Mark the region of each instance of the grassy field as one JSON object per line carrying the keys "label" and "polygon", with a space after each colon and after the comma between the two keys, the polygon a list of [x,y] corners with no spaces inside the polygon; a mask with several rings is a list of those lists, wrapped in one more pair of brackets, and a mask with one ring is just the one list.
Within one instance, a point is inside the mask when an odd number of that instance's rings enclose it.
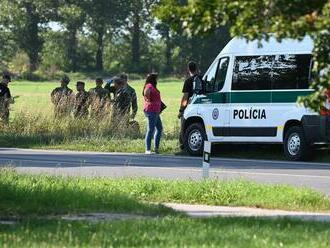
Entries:
{"label": "grassy field", "polygon": [[[14,82],[10,85],[13,96],[20,96],[12,106],[11,123],[10,127],[0,129],[0,146],[5,147],[39,148],[52,149],[61,149],[85,151],[126,152],[144,152],[144,133],[146,122],[142,109],[142,98],[141,94],[143,85],[143,80],[135,80],[130,83],[137,91],[139,107],[137,119],[141,126],[141,134],[138,136],[122,135],[118,135],[118,132],[109,130],[107,123],[100,124],[96,121],[84,120],[80,122],[69,120],[56,121],[52,119],[52,105],[50,101],[50,94],[52,90],[60,84],[56,82],[30,82],[24,81]],[[161,152],[171,154],[181,154],[178,141],[179,121],[177,118],[177,113],[181,95],[182,80],[176,79],[160,79],[159,86],[164,101],[168,107],[162,115],[165,133],[161,147]],[[269,159],[284,159],[284,157],[281,145],[244,145],[244,149],[239,145],[232,145],[224,144],[222,145],[216,145],[213,152],[216,156],[231,157]],[[328,149],[325,149],[314,152],[313,161],[330,162],[330,153]],[[87,86],[87,90],[95,86],[91,80],[86,80]],[[69,86],[73,89],[75,88],[75,83],[73,79]]]}
{"label": "grassy field", "polygon": [[[80,121],[66,120],[57,121],[52,118],[53,112],[50,96],[51,91],[60,84],[53,82],[13,82],[10,87],[13,95],[19,97],[11,108],[11,125],[7,128],[2,128],[0,132],[0,146],[13,147],[36,148],[48,148],[78,150],[101,151],[144,152],[144,133],[146,122],[142,109],[142,94],[143,80],[138,81],[132,81],[131,84],[136,90],[138,97],[139,110],[136,119],[140,123],[141,129],[141,133],[139,136],[123,135],[116,131],[110,129],[106,119],[103,124],[95,120],[84,120]],[[176,118],[181,94],[181,80],[168,79],[160,80],[159,87],[163,98],[168,107],[162,115],[165,131],[164,140],[161,151],[165,153],[175,153],[179,152],[178,144],[179,120]],[[87,81],[86,90],[94,87],[93,81]],[[72,82],[69,86],[74,89],[75,82]],[[118,142],[123,144],[119,147]]]}
{"label": "grassy field", "polygon": [[[0,216],[9,216],[67,213],[82,211],[107,211],[143,213],[144,208],[151,213],[152,206],[142,204],[142,202],[171,202],[234,206],[243,206],[292,210],[314,210],[330,212],[330,199],[324,195],[309,189],[304,189],[281,185],[266,185],[245,181],[221,181],[217,180],[203,181],[175,181],[145,178],[131,179],[118,179],[98,178],[94,179],[78,178],[67,178],[47,176],[20,175],[8,170],[0,170]],[[155,212],[161,212],[155,205]]]}
{"label": "grassy field", "polygon": [[[217,181],[194,182],[190,181],[174,181],[143,179],[103,179],[67,178],[47,176],[19,175],[11,170],[0,170],[0,220],[6,220],[17,219],[17,223],[13,225],[0,224],[0,247],[161,247],[299,247],[329,247],[330,241],[330,223],[326,222],[301,221],[289,219],[231,218],[210,218],[204,219],[190,218],[160,205],[147,203],[151,202],[182,202],[263,207],[289,209],[330,211],[330,199],[321,194],[305,189],[298,189],[286,186],[274,186],[238,181],[223,182]],[[131,213],[145,216],[145,218],[126,220],[116,220],[96,222],[80,221],[67,221],[54,218],[59,215],[64,214],[82,213],[93,212]],[[51,215],[53,219],[47,219]]]}
{"label": "grassy field", "polygon": [[228,218],[194,219],[182,217],[165,217],[153,219],[117,221],[96,223],[59,221],[47,221],[35,220],[23,221],[13,226],[0,225],[0,246],[5,247],[240,247],[244,248],[253,247],[307,247],[330,247],[330,224],[319,222],[307,222],[284,219],[276,220],[268,220],[249,218]]}
{"label": "grassy field", "polygon": [[[52,105],[50,99],[50,93],[54,88],[59,86],[59,83],[55,82],[28,82],[22,81],[20,82],[13,82],[10,87],[13,95],[19,97],[16,102],[12,107],[13,112],[13,116],[20,114],[22,112],[36,114],[40,114],[48,116],[52,115]],[[179,121],[176,117],[178,112],[182,87],[182,81],[175,79],[165,79],[159,81],[159,88],[165,103],[168,107],[162,115],[166,133],[173,132],[173,129],[179,127]],[[140,80],[129,83],[134,87],[137,93],[139,108],[137,119],[140,123],[145,123],[145,118],[142,111],[143,107],[142,89],[144,84],[144,80]],[[86,81],[86,90],[95,87],[95,83],[91,81]],[[69,87],[75,91],[75,82],[70,82]]]}

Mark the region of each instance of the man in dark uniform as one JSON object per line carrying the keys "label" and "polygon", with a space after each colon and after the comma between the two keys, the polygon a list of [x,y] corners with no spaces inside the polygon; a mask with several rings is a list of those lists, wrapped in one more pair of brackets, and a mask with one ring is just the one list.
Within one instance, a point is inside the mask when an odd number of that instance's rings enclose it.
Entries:
{"label": "man in dark uniform", "polygon": [[91,100],[91,117],[100,118],[104,117],[109,106],[109,92],[108,90],[103,88],[102,85],[103,85],[103,81],[101,78],[97,78],[95,82],[96,82],[96,87],[89,90],[89,92]]}
{"label": "man in dark uniform", "polygon": [[181,148],[183,148],[183,134],[184,136],[183,129],[183,125],[182,127],[183,121],[183,114],[189,102],[189,99],[193,96],[194,90],[194,81],[198,76],[201,81],[201,76],[199,75],[199,71],[198,67],[196,63],[192,61],[190,61],[187,66],[187,69],[189,76],[184,82],[183,88],[182,91],[183,95],[181,101],[178,117],[181,121],[181,128],[179,140],[180,140]]}
{"label": "man in dark uniform", "polygon": [[113,102],[112,115],[112,121],[118,125],[123,125],[127,126],[129,122],[131,101],[131,96],[127,91],[125,87],[125,82],[122,78],[118,77],[114,77],[114,81],[115,97]]}
{"label": "man in dark uniform", "polygon": [[[128,75],[124,73],[123,73],[119,76],[124,82],[124,89],[130,96],[127,100],[131,101],[130,102],[129,104],[130,106],[128,111],[130,114],[130,118],[131,118],[133,121],[136,115],[138,110],[137,97],[135,89],[131,87],[128,83]],[[131,112],[131,108],[132,109],[132,113],[129,112]]]}
{"label": "man in dark uniform", "polygon": [[11,95],[10,88],[9,90],[8,85],[11,81],[11,78],[9,74],[3,74],[2,80],[0,84],[0,121],[5,124],[8,124],[9,120],[9,108],[10,104],[14,103],[14,101]]}
{"label": "man in dark uniform", "polygon": [[68,87],[70,80],[68,76],[64,76],[61,80],[61,86],[54,89],[51,94],[51,100],[54,105],[54,112],[55,118],[62,118],[69,117],[71,112],[74,99],[74,95],[72,90]]}
{"label": "man in dark uniform", "polygon": [[77,118],[81,118],[88,117],[88,110],[90,103],[90,99],[89,94],[86,90],[85,92],[85,83],[80,81],[78,81],[76,85],[77,92],[75,96],[74,109],[74,117]]}

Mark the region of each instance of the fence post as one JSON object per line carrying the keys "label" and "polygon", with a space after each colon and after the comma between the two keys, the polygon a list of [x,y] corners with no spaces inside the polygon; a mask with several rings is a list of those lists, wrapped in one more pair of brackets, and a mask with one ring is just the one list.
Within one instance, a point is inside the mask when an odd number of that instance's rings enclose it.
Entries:
{"label": "fence post", "polygon": [[209,177],[210,157],[211,159],[211,142],[209,141],[204,141],[203,161],[203,179],[208,179]]}

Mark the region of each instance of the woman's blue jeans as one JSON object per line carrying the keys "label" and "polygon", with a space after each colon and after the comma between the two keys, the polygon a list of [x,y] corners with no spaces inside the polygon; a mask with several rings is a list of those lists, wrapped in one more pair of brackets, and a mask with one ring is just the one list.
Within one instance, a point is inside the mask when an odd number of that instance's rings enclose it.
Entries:
{"label": "woman's blue jeans", "polygon": [[144,112],[148,120],[148,126],[147,132],[145,138],[146,146],[146,150],[151,150],[151,144],[153,135],[154,136],[155,148],[157,150],[159,149],[160,141],[162,135],[163,129],[161,118],[159,113],[151,112]]}

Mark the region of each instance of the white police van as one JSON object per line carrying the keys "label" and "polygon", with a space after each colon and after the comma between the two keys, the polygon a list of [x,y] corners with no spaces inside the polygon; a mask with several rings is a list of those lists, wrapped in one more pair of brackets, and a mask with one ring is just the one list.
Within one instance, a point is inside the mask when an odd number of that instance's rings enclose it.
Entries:
{"label": "white police van", "polygon": [[244,39],[236,38],[231,40],[216,58],[203,77],[203,91],[194,94],[185,110],[181,128],[183,146],[191,155],[198,155],[202,153],[205,139],[216,143],[283,143],[286,157],[292,160],[302,160],[306,158],[312,144],[319,143],[327,143],[330,137],[329,118],[318,114],[297,103],[298,96],[307,96],[313,92],[309,87],[311,75],[313,42],[309,36],[300,41],[288,39],[278,42],[274,37],[267,40],[249,42]]}

